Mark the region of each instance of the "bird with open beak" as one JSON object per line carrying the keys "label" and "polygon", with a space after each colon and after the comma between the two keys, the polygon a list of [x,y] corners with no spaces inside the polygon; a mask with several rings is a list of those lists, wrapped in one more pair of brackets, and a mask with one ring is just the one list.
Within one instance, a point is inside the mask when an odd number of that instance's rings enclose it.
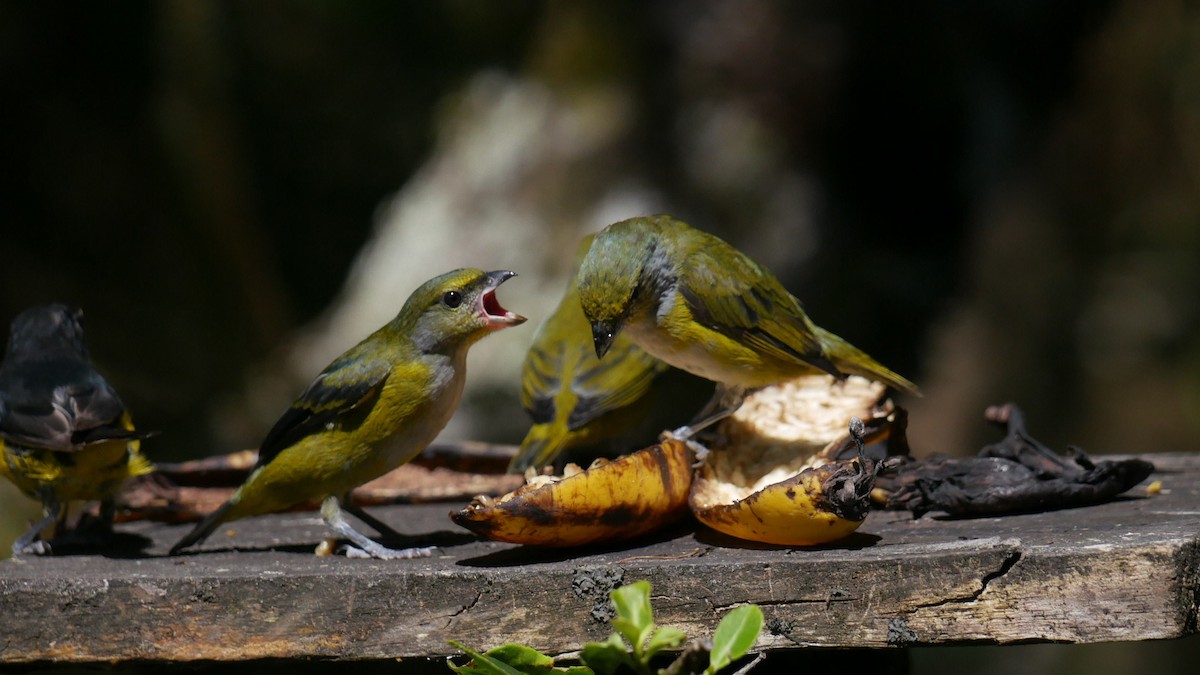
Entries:
{"label": "bird with open beak", "polygon": [[525,318],[502,308],[495,295],[497,287],[515,273],[461,268],[430,280],[415,290],[394,319],[335,360],[321,372],[274,425],[261,443],[256,467],[234,495],[171,548],[173,554],[204,540],[221,523],[252,515],[278,511],[307,500],[322,499],[320,514],[333,533],[350,540],[347,555],[392,559],[430,555],[431,548],[390,549],[354,529],[345,518],[348,513],[383,534],[394,534],[390,527],[348,502],[349,491],[415,458],[445,426],[459,402],[464,388],[466,355],[470,346],[489,333],[526,322]]}

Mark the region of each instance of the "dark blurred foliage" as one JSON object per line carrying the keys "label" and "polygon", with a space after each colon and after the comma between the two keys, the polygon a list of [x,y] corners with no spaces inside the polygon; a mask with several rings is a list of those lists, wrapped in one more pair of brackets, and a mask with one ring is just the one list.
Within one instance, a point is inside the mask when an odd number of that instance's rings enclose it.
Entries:
{"label": "dark blurred foliage", "polygon": [[[333,300],[382,200],[399,188],[428,155],[444,104],[473,73],[492,68],[532,76],[563,96],[592,82],[615,83],[633,93],[635,128],[620,150],[636,178],[665,195],[679,214],[765,258],[819,321],[925,385],[928,398],[914,405],[926,415],[936,449],[965,451],[987,436],[975,416],[992,398],[1017,398],[1051,442],[1143,439],[1136,431],[1097,433],[1090,411],[1119,416],[1121,406],[1104,402],[1125,376],[1104,365],[1115,348],[1175,369],[1196,366],[1195,313],[1177,307],[1195,279],[1194,126],[1186,116],[1197,112],[1193,11],[1175,3],[980,2],[870,3],[744,1],[644,3],[147,2],[107,4],[11,3],[0,6],[0,64],[8,96],[0,138],[10,167],[0,203],[5,256],[0,317],[53,298],[86,308],[93,352],[142,420],[169,433],[171,456],[210,453],[210,402]],[[1131,374],[1140,390],[1181,389],[1132,413],[1159,430],[1143,442],[1158,449],[1198,429],[1179,402],[1196,402],[1196,378],[1142,377]],[[728,149],[747,137],[760,159],[740,176]],[[729,132],[728,109],[754,121],[751,133]],[[1161,307],[1146,309],[1136,294],[1147,285]],[[1121,297],[1146,311],[1124,318]]]}
{"label": "dark blurred foliage", "polygon": [[5,259],[0,286],[0,315],[6,321],[27,305],[56,299],[85,307],[91,351],[143,423],[169,431],[173,454],[208,454],[206,403],[221,389],[238,387],[244,368],[286,338],[289,329],[320,311],[336,294],[354,255],[368,234],[373,211],[384,196],[398,187],[428,151],[438,101],[482,63],[516,66],[537,14],[530,3],[322,3],[154,2],[103,4],[31,2],[0,5],[0,65],[7,90],[2,139],[9,168],[0,201]]}
{"label": "dark blurred foliage", "polygon": [[243,386],[243,375],[333,301],[379,207],[428,157],[446,104],[475,73],[491,68],[534,79],[563,97],[597,82],[630,92],[635,127],[616,150],[625,173],[662,196],[676,213],[763,258],[804,301],[815,319],[923,384],[927,397],[914,405],[914,433],[930,450],[969,451],[990,438],[978,417],[984,405],[1013,398],[1025,406],[1038,433],[1057,448],[1074,440],[1099,451],[1178,448],[1197,431],[1196,262],[1197,60],[1195,10],[1175,2],[746,2],[485,3],[275,2],[8,3],[0,6],[0,61],[7,97],[0,137],[10,167],[0,195],[4,258],[0,313],[6,320],[28,304],[60,299],[86,308],[93,352],[144,424],[166,431],[160,452],[172,457],[212,453],[212,400]]}

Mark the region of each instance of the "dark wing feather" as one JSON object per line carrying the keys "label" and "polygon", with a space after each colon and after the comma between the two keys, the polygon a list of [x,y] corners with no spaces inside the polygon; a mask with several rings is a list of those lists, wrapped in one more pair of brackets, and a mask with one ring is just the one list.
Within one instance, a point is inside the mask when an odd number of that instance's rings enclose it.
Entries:
{"label": "dark wing feather", "polygon": [[614,342],[604,359],[596,359],[591,344],[585,344],[572,383],[573,390],[579,398],[566,423],[569,429],[575,430],[607,413],[633,404],[645,394],[656,376],[666,370],[670,366],[645,352],[623,333]]}
{"label": "dark wing feather", "polygon": [[344,356],[336,361],[314,379],[298,399],[276,422],[260,445],[257,466],[264,466],[285,449],[305,437],[319,431],[343,415],[375,399],[386,381],[390,370],[387,363]]}
{"label": "dark wing feather", "polygon": [[62,360],[25,363],[6,368],[0,380],[0,433],[14,442],[61,451],[74,451],[93,441],[115,438],[138,438],[139,434],[126,428],[122,421],[124,406],[116,393],[102,376],[83,361]]}
{"label": "dark wing feather", "polygon": [[801,304],[769,272],[728,245],[721,247],[712,247],[692,252],[681,271],[679,289],[695,320],[710,329],[725,335],[763,354],[785,361],[802,361],[835,375],[840,373],[825,355],[815,329],[803,311]]}
{"label": "dark wing feather", "polygon": [[[579,309],[577,295],[570,291],[552,317],[536,336],[523,364],[520,402],[535,424],[548,424],[562,414],[567,414],[567,428],[575,430],[606,413],[633,403],[645,393],[656,375],[670,367],[646,353],[625,335],[618,335],[604,359],[595,358],[590,327]],[[558,398],[565,387],[578,398],[571,410],[558,410]]]}
{"label": "dark wing feather", "polygon": [[539,340],[530,349],[523,364],[522,373],[522,385],[519,397],[520,403],[535,424],[545,424],[554,420],[556,413],[555,398],[560,391],[566,342],[553,343]]}

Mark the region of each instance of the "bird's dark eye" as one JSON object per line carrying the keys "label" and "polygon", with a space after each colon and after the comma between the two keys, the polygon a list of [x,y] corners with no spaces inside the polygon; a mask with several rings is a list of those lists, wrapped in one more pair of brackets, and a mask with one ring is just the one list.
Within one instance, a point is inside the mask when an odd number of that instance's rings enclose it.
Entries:
{"label": "bird's dark eye", "polygon": [[458,307],[462,304],[463,298],[461,293],[457,291],[448,291],[443,295],[442,302],[445,306],[452,309]]}

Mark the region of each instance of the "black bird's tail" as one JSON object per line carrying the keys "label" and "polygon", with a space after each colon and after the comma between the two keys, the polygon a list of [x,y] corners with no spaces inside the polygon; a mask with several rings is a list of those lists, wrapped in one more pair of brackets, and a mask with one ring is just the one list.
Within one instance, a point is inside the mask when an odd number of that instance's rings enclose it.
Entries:
{"label": "black bird's tail", "polygon": [[225,519],[224,517],[233,505],[233,501],[227,501],[197,524],[191,531],[170,548],[169,555],[175,555],[184,549],[205,540]]}
{"label": "black bird's tail", "polygon": [[159,434],[157,430],[152,431],[125,429],[113,426],[103,426],[73,432],[71,440],[74,445],[81,446],[102,441],[119,439],[126,440],[144,440]]}

